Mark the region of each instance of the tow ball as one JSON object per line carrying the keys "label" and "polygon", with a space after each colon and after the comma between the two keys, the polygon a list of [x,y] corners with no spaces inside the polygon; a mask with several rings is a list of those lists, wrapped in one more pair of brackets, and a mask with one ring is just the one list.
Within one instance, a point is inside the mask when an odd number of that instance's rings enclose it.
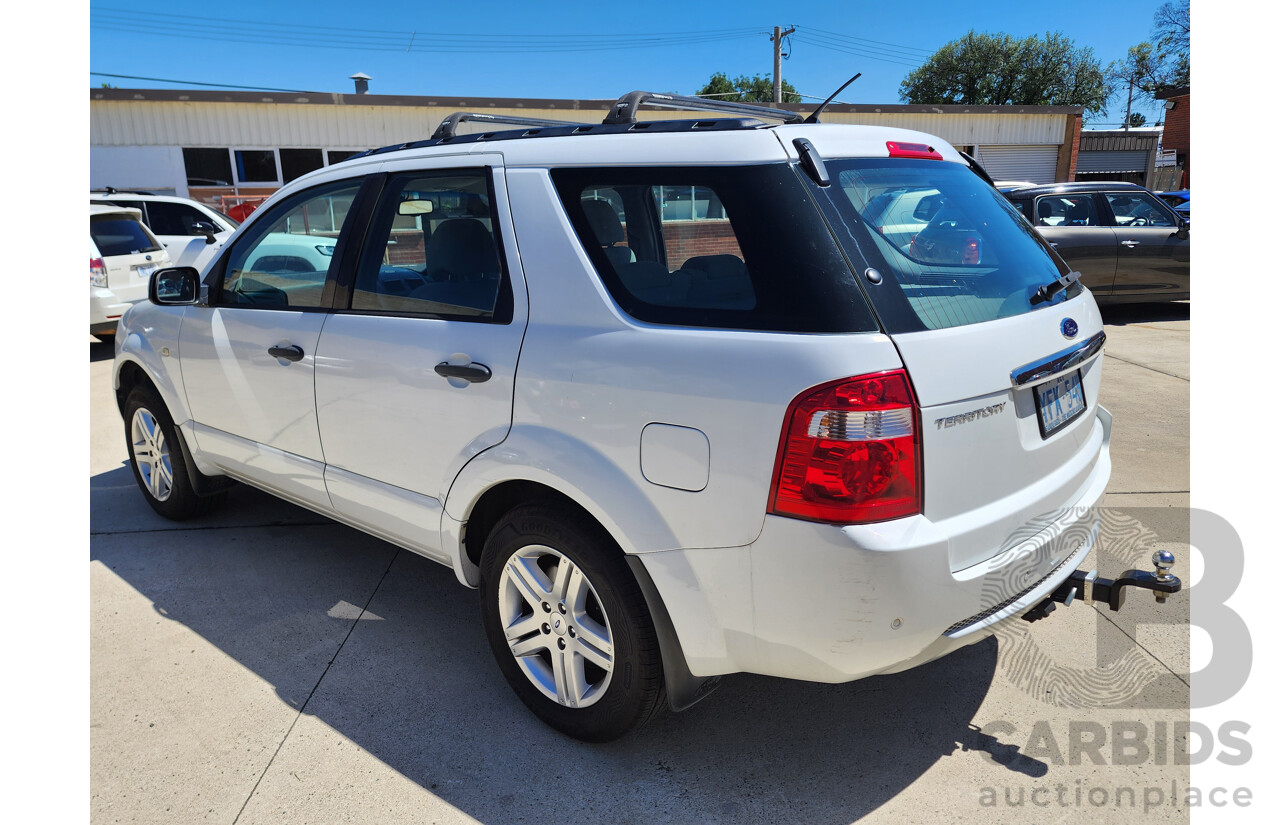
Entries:
{"label": "tow ball", "polygon": [[1055,609],[1057,602],[1069,607],[1076,600],[1087,604],[1095,602],[1106,602],[1112,611],[1119,611],[1125,602],[1126,588],[1133,587],[1153,591],[1157,603],[1165,603],[1169,595],[1181,591],[1182,581],[1170,572],[1176,559],[1172,553],[1166,550],[1158,550],[1152,554],[1153,572],[1131,569],[1127,570],[1114,580],[1099,578],[1097,570],[1076,570],[1045,599],[1022,616],[1024,620],[1031,622],[1044,618]]}

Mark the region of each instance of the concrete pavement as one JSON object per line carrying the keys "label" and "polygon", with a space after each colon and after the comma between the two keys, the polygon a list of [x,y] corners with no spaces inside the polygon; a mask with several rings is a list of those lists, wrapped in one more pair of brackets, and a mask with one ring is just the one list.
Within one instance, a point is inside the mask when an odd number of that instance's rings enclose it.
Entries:
{"label": "concrete pavement", "polygon": [[[538,722],[508,690],[484,641],[475,594],[459,586],[450,570],[248,488],[234,489],[225,509],[181,526],[155,516],[134,486],[110,386],[110,346],[91,344],[91,810],[94,823],[807,822],[1187,821],[1187,806],[1169,803],[1171,784],[1186,788],[1189,768],[1174,763],[1170,749],[1185,741],[1189,598],[1176,599],[1161,609],[1141,598],[1116,617],[1076,605],[912,671],[844,685],[820,685],[742,675],[731,677],[705,702],[610,745],[588,746],[563,737]],[[1102,566],[1168,545],[1185,558],[1189,480],[1187,426],[1190,321],[1187,304],[1109,310],[1102,399],[1116,418]],[[1113,744],[1138,728],[1145,729],[1148,756]]]}

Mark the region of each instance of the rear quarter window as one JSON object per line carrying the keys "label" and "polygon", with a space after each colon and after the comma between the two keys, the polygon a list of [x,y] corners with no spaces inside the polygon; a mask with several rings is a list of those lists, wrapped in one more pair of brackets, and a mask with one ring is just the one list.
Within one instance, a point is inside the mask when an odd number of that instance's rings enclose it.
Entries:
{"label": "rear quarter window", "polygon": [[621,310],[637,320],[659,324],[749,330],[795,332],[857,332],[879,330],[872,312],[809,194],[788,165],[774,164],[745,167],[675,167],[556,169],[551,174],[567,214],[598,275]]}

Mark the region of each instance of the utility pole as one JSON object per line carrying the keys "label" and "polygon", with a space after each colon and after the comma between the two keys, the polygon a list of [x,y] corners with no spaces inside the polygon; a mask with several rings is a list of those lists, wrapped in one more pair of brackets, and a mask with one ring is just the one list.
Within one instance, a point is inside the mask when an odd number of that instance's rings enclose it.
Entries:
{"label": "utility pole", "polygon": [[781,53],[781,44],[783,38],[795,32],[794,26],[782,32],[781,27],[774,26],[772,38],[773,48],[773,103],[782,103]]}
{"label": "utility pole", "polygon": [[1130,77],[1128,85],[1128,96],[1125,119],[1123,126],[1123,131],[1128,131],[1130,127],[1130,123],[1134,81]]}

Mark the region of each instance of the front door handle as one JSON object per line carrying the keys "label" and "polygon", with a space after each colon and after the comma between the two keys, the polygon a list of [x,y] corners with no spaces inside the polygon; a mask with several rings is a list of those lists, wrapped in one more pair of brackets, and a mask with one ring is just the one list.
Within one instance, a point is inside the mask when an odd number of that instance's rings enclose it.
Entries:
{"label": "front door handle", "polygon": [[1135,240],[1126,240],[1121,242],[1121,244],[1131,249],[1139,244],[1139,242]]}
{"label": "front door handle", "polygon": [[471,383],[481,383],[490,379],[492,372],[486,365],[474,362],[463,365],[450,364],[449,362],[442,362],[434,367],[436,374],[446,378],[458,378]]}
{"label": "front door handle", "polygon": [[300,361],[304,356],[304,351],[300,346],[294,345],[289,346],[273,346],[268,349],[268,353],[273,357],[283,359],[292,362]]}

